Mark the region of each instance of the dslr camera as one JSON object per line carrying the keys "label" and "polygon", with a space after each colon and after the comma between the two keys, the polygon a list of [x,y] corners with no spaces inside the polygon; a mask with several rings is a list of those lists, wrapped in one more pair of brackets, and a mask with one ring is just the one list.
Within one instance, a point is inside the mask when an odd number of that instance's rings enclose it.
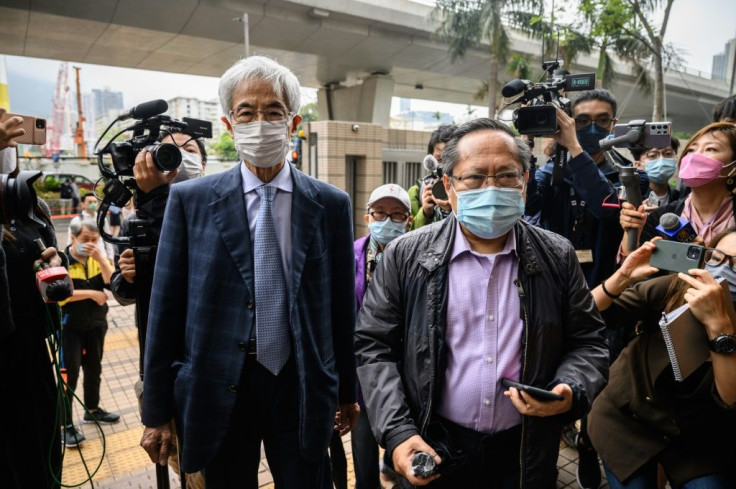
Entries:
{"label": "dslr camera", "polygon": [[448,198],[442,179],[442,175],[443,173],[442,168],[439,163],[432,154],[429,154],[424,157],[423,164],[424,168],[429,172],[422,180],[425,186],[428,185],[432,187],[432,192],[434,196],[441,200],[447,200]]}
{"label": "dslr camera", "polygon": [[506,99],[522,94],[507,105],[520,103],[524,105],[513,111],[513,123],[520,134],[532,136],[546,136],[555,134],[558,130],[557,123],[557,107],[570,114],[570,100],[564,97],[561,92],[589,90],[595,87],[595,73],[572,75],[560,70],[561,62],[557,60],[542,63],[543,68],[547,74],[547,78],[545,82],[532,83],[528,80],[516,79],[509,82],[502,89],[502,94]]}
{"label": "dslr camera", "polygon": [[[181,121],[160,114],[168,110],[168,104],[163,100],[153,100],[139,105],[118,117],[115,122],[132,118],[139,119],[133,125],[122,130],[116,136],[128,131],[133,131],[132,138],[122,141],[114,141],[114,136],[98,153],[98,165],[103,175],[108,178],[123,176],[133,176],[133,169],[137,154],[144,149],[151,153],[156,168],[162,172],[172,171],[181,165],[181,154],[179,148],[173,144],[162,144],[157,141],[162,131],[162,127],[175,127],[193,138],[212,138],[212,122],[184,117]],[[103,159],[104,154],[110,154],[112,161],[113,172],[104,164]],[[104,135],[109,131],[109,126]]]}

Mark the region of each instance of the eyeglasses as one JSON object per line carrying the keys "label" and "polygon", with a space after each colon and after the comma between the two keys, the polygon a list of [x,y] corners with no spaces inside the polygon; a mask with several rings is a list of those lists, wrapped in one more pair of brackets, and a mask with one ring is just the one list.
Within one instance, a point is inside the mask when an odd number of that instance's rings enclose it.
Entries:
{"label": "eyeglasses", "polygon": [[388,214],[384,212],[380,211],[372,211],[367,213],[376,221],[385,221],[390,216],[391,221],[395,223],[404,223],[408,219],[409,215],[404,213],[399,212]]}
{"label": "eyeglasses", "polygon": [[598,118],[593,119],[589,116],[585,115],[580,115],[574,119],[575,123],[576,129],[586,129],[593,121],[598,126],[602,128],[608,128],[613,120],[611,116],[606,115],[597,117]]}
{"label": "eyeglasses", "polygon": [[459,182],[464,189],[475,190],[488,186],[488,179],[494,179],[497,187],[512,188],[520,187],[523,183],[524,171],[509,171],[499,173],[495,175],[473,174],[465,175],[461,176],[449,175],[452,180]]}
{"label": "eyeglasses", "polygon": [[722,264],[727,261],[732,271],[736,271],[736,257],[731,255],[726,254],[719,250],[715,248],[707,248],[704,254],[704,258],[706,263],[712,266],[718,266]]}
{"label": "eyeglasses", "polygon": [[249,123],[257,120],[257,114],[261,114],[261,119],[267,122],[274,123],[288,119],[292,114],[283,107],[271,107],[261,111],[248,107],[239,107],[234,111],[230,111],[230,119],[237,123]]}
{"label": "eyeglasses", "polygon": [[644,154],[648,160],[652,160],[656,159],[660,157],[665,158],[674,158],[676,155],[675,151],[671,148],[666,148],[661,150],[655,149],[650,149]]}

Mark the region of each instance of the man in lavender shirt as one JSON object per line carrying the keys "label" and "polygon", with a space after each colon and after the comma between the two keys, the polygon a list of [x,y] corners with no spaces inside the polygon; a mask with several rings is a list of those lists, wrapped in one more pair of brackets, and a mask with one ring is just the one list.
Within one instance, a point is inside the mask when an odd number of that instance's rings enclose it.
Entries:
{"label": "man in lavender shirt", "polygon": [[[445,220],[400,237],[386,247],[360,311],[356,333],[359,378],[374,435],[387,450],[404,487],[429,484],[431,488],[555,488],[556,464],[561,426],[587,412],[595,395],[604,387],[608,372],[608,351],[602,335],[603,326],[572,246],[565,238],[522,222],[530,156],[530,147],[503,124],[491,119],[478,119],[459,126],[443,152],[444,181],[454,213]],[[543,401],[526,392],[501,386],[504,377],[562,395],[563,400]],[[416,476],[411,466],[415,453],[428,452],[438,465],[439,473],[428,477]]]}

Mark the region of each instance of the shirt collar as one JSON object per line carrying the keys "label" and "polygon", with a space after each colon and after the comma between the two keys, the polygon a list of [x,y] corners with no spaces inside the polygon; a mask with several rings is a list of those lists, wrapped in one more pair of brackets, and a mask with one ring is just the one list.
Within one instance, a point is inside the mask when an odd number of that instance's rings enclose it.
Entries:
{"label": "shirt collar", "polygon": [[[267,184],[277,188],[282,191],[291,193],[293,190],[293,182],[291,176],[291,165],[287,162],[285,162],[282,168],[273,180]],[[256,175],[247,168],[245,164],[241,162],[241,173],[243,180],[243,188],[244,194],[255,190],[255,188],[265,185]]]}
{"label": "shirt collar", "polygon": [[[475,252],[470,246],[466,238],[462,232],[461,226],[459,222],[457,222],[454,242],[450,259],[451,263],[457,257],[463,253],[468,252],[479,257],[484,257],[485,255]],[[516,255],[516,241],[514,228],[512,228],[508,235],[505,245],[502,251],[497,254],[498,255],[512,254]]]}

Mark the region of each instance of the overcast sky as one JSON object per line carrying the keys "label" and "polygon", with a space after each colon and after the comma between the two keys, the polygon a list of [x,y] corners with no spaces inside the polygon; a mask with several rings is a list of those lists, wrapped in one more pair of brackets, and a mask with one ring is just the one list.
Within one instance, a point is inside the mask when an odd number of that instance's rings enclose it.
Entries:
{"label": "overcast sky", "polygon": [[[727,41],[736,36],[736,11],[733,0],[675,0],[665,40],[682,49],[685,63],[689,68],[711,73],[713,55],[722,52]],[[82,68],[82,92],[90,92],[92,88],[109,87],[112,91],[123,91],[125,106],[132,106],[145,101],[159,98],[168,99],[178,96],[196,97],[203,99],[217,99],[217,78],[157,72],[74,63]],[[10,72],[22,73],[27,77],[55,84],[59,65],[59,61],[7,56],[7,67]],[[439,110],[457,116],[465,112],[465,106],[418,101],[411,104],[414,110]],[[307,90],[303,93],[304,103],[315,100],[314,91]],[[70,69],[70,86],[73,86],[73,70]],[[393,103],[392,113],[398,111],[398,104]],[[19,88],[9,87],[11,91]]]}

